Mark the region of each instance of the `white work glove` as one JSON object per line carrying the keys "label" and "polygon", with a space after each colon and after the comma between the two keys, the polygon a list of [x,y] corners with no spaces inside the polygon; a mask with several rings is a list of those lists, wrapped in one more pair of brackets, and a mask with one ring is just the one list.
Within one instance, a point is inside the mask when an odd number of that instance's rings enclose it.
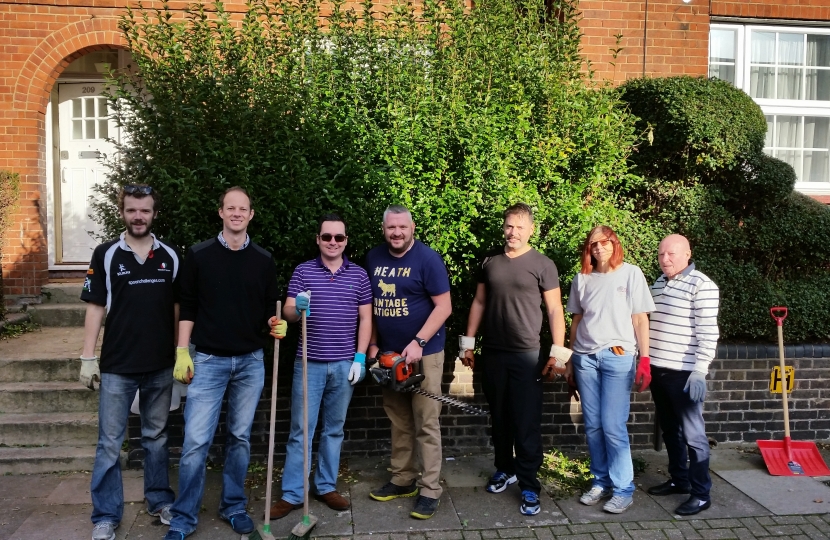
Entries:
{"label": "white work glove", "polygon": [[474,368],[475,359],[474,355],[475,343],[475,337],[467,336],[459,336],[459,348],[458,359],[461,360],[462,364],[472,369]]}
{"label": "white work glove", "polygon": [[704,401],[706,393],[706,388],[705,375],[694,370],[690,375],[683,390],[684,392],[689,393],[691,400],[695,403],[699,403]]}
{"label": "white work glove", "polygon": [[349,372],[348,379],[351,385],[353,386],[365,378],[366,371],[365,367],[366,353],[355,352],[354,360]]}
{"label": "white work glove", "polygon": [[82,356],[80,358],[82,362],[79,379],[80,383],[91,390],[95,390],[94,382],[100,386],[101,379],[98,359],[97,355],[89,358]]}
{"label": "white work glove", "polygon": [[306,317],[309,317],[311,313],[310,310],[310,301],[311,291],[309,290],[304,292],[298,293],[295,299],[296,303],[296,311],[297,315],[301,315],[302,311],[306,311]]}
{"label": "white work glove", "polygon": [[564,376],[565,374],[567,364],[571,356],[572,352],[570,349],[553,344],[550,350],[549,359],[542,371],[542,377],[549,382],[555,380],[557,376]]}

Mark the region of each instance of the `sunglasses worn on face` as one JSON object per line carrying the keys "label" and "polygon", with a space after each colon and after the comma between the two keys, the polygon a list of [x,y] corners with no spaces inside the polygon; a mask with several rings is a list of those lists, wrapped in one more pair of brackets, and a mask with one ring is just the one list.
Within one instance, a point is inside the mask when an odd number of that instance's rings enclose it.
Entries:
{"label": "sunglasses worn on face", "polygon": [[130,195],[138,193],[144,195],[150,195],[153,191],[152,186],[142,185],[127,185],[123,187],[124,193]]}
{"label": "sunglasses worn on face", "polygon": [[589,244],[590,249],[593,249],[598,246],[606,247],[612,243],[610,239],[604,239],[602,240],[594,241]]}
{"label": "sunglasses worn on face", "polygon": [[333,238],[337,243],[341,243],[346,240],[347,236],[342,234],[337,234],[333,235],[329,233],[325,233],[318,235],[321,240],[325,242],[330,242]]}

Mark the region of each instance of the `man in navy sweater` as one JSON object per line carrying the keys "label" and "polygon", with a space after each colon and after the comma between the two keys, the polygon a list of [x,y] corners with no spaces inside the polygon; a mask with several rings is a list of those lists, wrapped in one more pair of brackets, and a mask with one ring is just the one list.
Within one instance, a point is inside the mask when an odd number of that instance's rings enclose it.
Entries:
{"label": "man in navy sweater", "polygon": [[[219,214],[224,227],[217,237],[191,247],[187,252],[181,275],[181,309],[174,378],[189,385],[185,412],[185,438],[180,462],[179,495],[171,508],[172,520],[165,540],[182,540],[195,531],[204,491],[206,457],[219,420],[223,397],[227,391],[228,401],[226,423],[227,436],[219,517],[228,522],[237,534],[247,534],[255,528],[246,511],[247,504],[244,483],[250,458],[250,435],[254,416],[264,383],[263,349],[267,339],[268,320],[275,314],[278,295],[275,263],[271,254],[252,242],[247,234],[247,227],[254,214],[247,191],[239,187],[231,187],[220,198]],[[273,330],[278,337],[285,336],[285,322]],[[192,342],[196,353],[192,359],[187,346]]]}

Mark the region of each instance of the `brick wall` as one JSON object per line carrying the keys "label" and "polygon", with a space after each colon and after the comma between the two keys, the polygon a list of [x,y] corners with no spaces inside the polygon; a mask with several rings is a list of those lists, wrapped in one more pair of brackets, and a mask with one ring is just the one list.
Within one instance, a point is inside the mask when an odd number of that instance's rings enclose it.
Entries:
{"label": "brick wall", "polygon": [[[711,365],[705,411],[707,434],[717,442],[754,442],[758,439],[783,439],[783,413],[780,395],[769,393],[770,371],[778,362],[777,346],[720,345],[717,359]],[[830,345],[786,347],[787,364],[795,368],[796,386],[790,398],[791,437],[800,440],[830,440]],[[365,381],[356,387],[348,412],[342,456],[384,455],[390,452],[390,424],[383,410],[380,388],[371,381]],[[545,383],[542,428],[544,449],[586,450],[579,406],[568,401],[565,382]],[[492,451],[489,436],[488,417],[470,415],[444,405],[441,417],[441,428],[445,455]],[[641,394],[633,393],[628,427],[633,447],[646,448],[654,445],[654,406],[647,390]],[[444,375],[443,391],[487,407],[481,388],[479,372],[472,373],[448,357]],[[283,358],[280,367],[275,446],[278,463],[284,456],[289,427],[289,401],[293,359]],[[260,401],[252,434],[252,461],[266,461],[270,407],[270,376]],[[170,415],[171,459],[177,463],[183,440],[182,409]],[[139,466],[142,458],[138,417],[130,416],[130,466]],[[212,459],[221,464],[224,440],[224,409],[210,455]]]}
{"label": "brick wall", "polygon": [[830,20],[830,3],[826,0],[800,0],[796,2],[784,2],[780,0],[711,0],[711,16],[723,16],[780,19],[806,20],[811,21],[825,21]]}

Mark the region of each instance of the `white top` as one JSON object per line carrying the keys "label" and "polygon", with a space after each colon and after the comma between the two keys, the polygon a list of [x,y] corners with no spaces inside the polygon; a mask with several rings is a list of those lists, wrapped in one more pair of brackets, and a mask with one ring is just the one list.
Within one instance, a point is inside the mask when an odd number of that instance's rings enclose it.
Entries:
{"label": "white top", "polygon": [[572,283],[567,308],[570,313],[582,314],[583,318],[577,327],[576,342],[572,344],[572,349],[579,354],[595,354],[601,350],[620,345],[629,354],[636,353],[636,341],[632,319],[633,314],[652,312],[655,308],[654,303],[649,293],[648,284],[640,268],[624,262],[617,270],[606,273],[577,274]]}
{"label": "white top", "polygon": [[695,269],[695,265],[692,263],[674,278],[669,280],[665,275],[661,275],[650,289],[657,308],[650,317],[650,351],[651,365],[681,371],[695,371],[707,375],[710,362],[714,359],[719,333],[717,318],[719,303],[719,290],[716,284],[708,277]]}

